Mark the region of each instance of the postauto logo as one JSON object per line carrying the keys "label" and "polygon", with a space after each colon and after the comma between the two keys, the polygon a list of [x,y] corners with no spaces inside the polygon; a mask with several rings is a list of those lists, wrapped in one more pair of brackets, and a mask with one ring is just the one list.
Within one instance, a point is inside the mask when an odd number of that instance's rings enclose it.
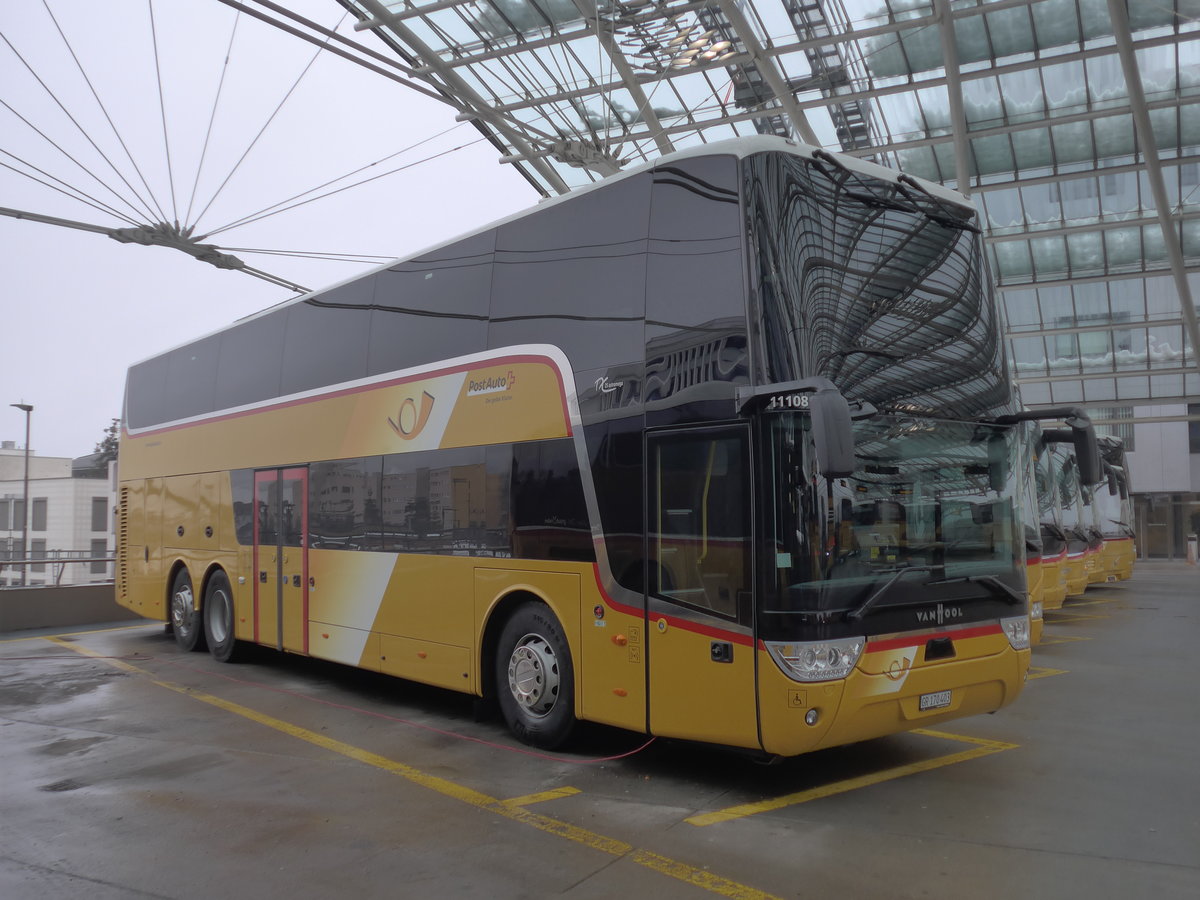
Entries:
{"label": "postauto logo", "polygon": [[474,396],[507,392],[513,389],[516,379],[515,372],[510,369],[504,376],[487,376],[469,379],[468,384],[467,396]]}

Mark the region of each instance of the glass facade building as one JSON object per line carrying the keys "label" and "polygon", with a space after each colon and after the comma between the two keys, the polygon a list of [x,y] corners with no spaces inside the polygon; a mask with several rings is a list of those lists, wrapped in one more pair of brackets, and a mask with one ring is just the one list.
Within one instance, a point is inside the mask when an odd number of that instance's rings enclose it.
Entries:
{"label": "glass facade building", "polygon": [[1147,496],[1139,515],[1172,508],[1168,531],[1184,534],[1196,507],[1200,468],[1187,445],[1188,402],[1200,398],[1196,302],[1200,281],[1200,0],[544,0],[336,0],[357,18],[356,32],[371,32],[406,76],[434,91],[492,141],[500,155],[547,197],[685,147],[745,134],[770,133],[872,160],[956,188],[975,202],[985,226],[990,269],[1006,317],[1015,377],[1029,406],[1083,405],[1107,431],[1132,437],[1147,450],[1159,440],[1179,459],[1140,478],[1135,455],[1134,490]]}

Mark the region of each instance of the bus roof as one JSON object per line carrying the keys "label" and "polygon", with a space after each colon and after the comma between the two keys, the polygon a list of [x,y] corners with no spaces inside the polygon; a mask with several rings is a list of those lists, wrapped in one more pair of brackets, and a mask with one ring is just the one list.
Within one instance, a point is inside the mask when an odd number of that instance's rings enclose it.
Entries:
{"label": "bus roof", "polygon": [[375,267],[248,314],[228,324],[163,349],[133,362],[133,366],[278,310],[304,301],[401,264],[412,261],[482,233],[557,205],[569,202],[578,197],[653,169],[687,159],[716,156],[732,156],[739,159],[762,153],[785,153],[811,160],[823,154],[835,158],[838,164],[848,170],[890,184],[899,184],[902,178],[919,183],[922,189],[939,201],[960,207],[965,214],[976,214],[971,201],[959,193],[935,183],[913,178],[898,171],[855,157],[832,154],[819,148],[771,135],[741,137],[680,150],[562,195],[553,197],[499,219],[488,222]]}

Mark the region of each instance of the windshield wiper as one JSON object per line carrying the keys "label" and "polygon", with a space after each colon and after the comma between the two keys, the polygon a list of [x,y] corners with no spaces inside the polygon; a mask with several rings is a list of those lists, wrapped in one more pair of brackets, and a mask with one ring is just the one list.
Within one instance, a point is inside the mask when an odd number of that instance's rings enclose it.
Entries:
{"label": "windshield wiper", "polygon": [[892,587],[906,574],[921,572],[930,573],[940,570],[944,570],[944,565],[926,565],[922,566],[910,566],[899,569],[876,591],[870,596],[856,609],[847,614],[846,618],[850,620],[860,620],[876,602],[889,592]]}
{"label": "windshield wiper", "polygon": [[964,582],[984,585],[1003,595],[1009,604],[1022,604],[1026,601],[1025,595],[1009,586],[993,575],[970,575],[928,582],[926,586],[937,586]]}

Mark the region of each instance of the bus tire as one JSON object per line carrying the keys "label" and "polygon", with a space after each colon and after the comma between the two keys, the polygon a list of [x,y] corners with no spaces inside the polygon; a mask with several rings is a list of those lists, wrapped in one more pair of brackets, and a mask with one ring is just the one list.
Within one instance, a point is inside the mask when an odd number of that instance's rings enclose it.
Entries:
{"label": "bus tire", "polygon": [[568,644],[560,624],[548,607],[539,602],[529,602],[518,607],[506,622],[501,632],[497,648],[495,675],[499,704],[509,729],[522,742],[545,749],[557,748],[568,740],[575,725],[573,667]]}
{"label": "bus tire", "polygon": [[196,610],[192,583],[187,568],[180,566],[173,579],[169,603],[170,626],[176,642],[181,650],[188,651],[203,649],[202,636],[202,625],[200,615]]}
{"label": "bus tire", "polygon": [[212,575],[206,589],[203,610],[204,633],[209,651],[213,658],[219,662],[227,663],[236,661],[242,646],[235,636],[235,615],[233,595],[228,578],[224,572],[218,571]]}

